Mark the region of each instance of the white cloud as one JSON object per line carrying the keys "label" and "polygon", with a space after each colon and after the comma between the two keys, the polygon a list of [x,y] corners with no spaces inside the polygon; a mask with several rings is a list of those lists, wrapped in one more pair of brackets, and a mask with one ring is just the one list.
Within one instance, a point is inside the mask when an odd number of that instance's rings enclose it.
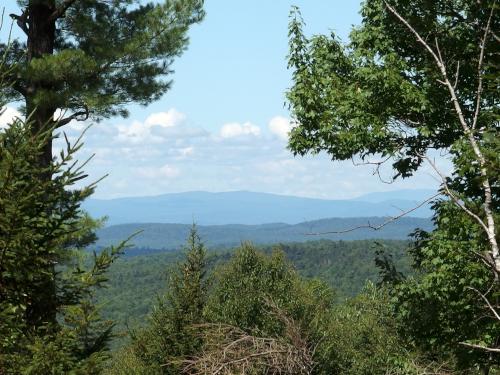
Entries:
{"label": "white cloud", "polygon": [[189,147],[182,148],[178,150],[179,154],[179,158],[186,158],[194,154],[194,148],[195,147],[191,146]]}
{"label": "white cloud", "polygon": [[[271,119],[266,130],[250,122],[227,123],[210,131],[192,125],[187,117],[174,110],[153,114],[138,121],[131,120],[123,125],[97,124],[89,129],[84,138],[85,146],[82,151],[85,157],[95,152],[97,157],[86,167],[91,179],[96,179],[106,174],[111,175],[99,184],[98,195],[104,197],[159,194],[169,192],[196,190],[223,191],[232,190],[248,190],[330,198],[349,198],[371,191],[380,190],[381,183],[370,167],[354,167],[351,162],[333,163],[328,155],[322,153],[313,157],[294,158],[284,145],[288,132],[293,126],[285,117],[276,116]],[[410,187],[430,186],[434,182],[429,175],[412,179]],[[403,182],[399,182],[392,187],[405,188]],[[80,135],[70,127],[71,135]]]}
{"label": "white cloud", "polygon": [[289,119],[281,116],[274,116],[270,121],[268,125],[270,131],[281,139],[284,140],[288,140],[289,133],[293,127],[292,124]]}
{"label": "white cloud", "polygon": [[166,112],[153,113],[147,117],[144,124],[148,127],[158,126],[165,127],[172,127],[177,126],[183,123],[186,119],[186,115],[178,111],[174,107]]}
{"label": "white cloud", "polygon": [[250,135],[253,136],[259,136],[261,132],[261,128],[249,122],[247,122],[242,124],[238,123],[228,123],[222,126],[220,130],[220,136],[223,138],[232,138]]}
{"label": "white cloud", "polygon": [[166,164],[162,166],[157,168],[152,167],[148,167],[137,169],[138,176],[144,177],[149,179],[166,178],[171,179],[179,176],[180,171],[177,167],[169,165],[170,164]]}
{"label": "white cloud", "polygon": [[182,113],[173,108],[165,112],[160,112],[149,115],[144,122],[134,121],[132,123],[124,125],[117,125],[118,134],[115,139],[120,142],[133,144],[146,143],[160,143],[170,136],[176,137],[184,132],[193,132],[193,128],[182,127],[182,130],[172,130],[185,124],[186,116]]}
{"label": "white cloud", "polygon": [[22,114],[14,108],[9,106],[7,106],[0,109],[0,129],[5,128],[10,124],[12,123],[15,118],[22,118]]}
{"label": "white cloud", "polygon": [[118,133],[116,139],[121,142],[137,143],[141,143],[146,141],[150,136],[150,129],[142,123],[138,121],[133,121],[130,125],[117,125]]}

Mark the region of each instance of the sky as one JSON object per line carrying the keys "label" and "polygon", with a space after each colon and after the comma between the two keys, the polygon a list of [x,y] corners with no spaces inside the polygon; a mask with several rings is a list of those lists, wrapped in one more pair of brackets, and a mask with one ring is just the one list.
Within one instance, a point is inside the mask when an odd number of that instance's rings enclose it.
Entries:
{"label": "sky", "polygon": [[[345,42],[352,27],[360,22],[359,1],[331,0],[237,0],[206,0],[206,19],[191,29],[189,48],[174,64],[173,87],[160,100],[146,107],[130,106],[128,119],[113,118],[91,126],[83,137],[85,144],[79,156],[82,161],[94,153],[94,158],[86,167],[90,181],[108,175],[98,186],[95,198],[154,195],[166,193],[200,190],[213,192],[243,190],[321,198],[340,199],[352,198],[369,192],[401,189],[434,188],[439,184],[426,168],[414,178],[388,185],[382,182],[370,166],[355,166],[350,162],[333,162],[325,155],[294,157],[287,149],[287,133],[290,128],[290,115],[285,104],[285,92],[291,85],[291,73],[287,69],[286,55],[288,51],[287,28],[289,12],[293,4],[298,6],[306,23],[305,32],[310,34],[335,32]],[[66,133],[74,140],[88,124],[74,122],[67,126]],[[11,104],[0,118],[0,127],[5,126],[9,118],[16,115],[15,105]],[[8,2],[6,14],[16,10],[13,2]],[[392,173],[383,170],[384,177],[389,178]]]}

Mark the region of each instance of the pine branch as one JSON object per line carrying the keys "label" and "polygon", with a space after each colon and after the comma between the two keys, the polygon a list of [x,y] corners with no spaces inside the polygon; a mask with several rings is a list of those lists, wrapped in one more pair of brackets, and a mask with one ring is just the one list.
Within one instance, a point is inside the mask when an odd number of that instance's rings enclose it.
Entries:
{"label": "pine branch", "polygon": [[26,35],[29,35],[29,29],[27,23],[27,19],[28,13],[27,15],[27,10],[24,10],[22,14],[20,16],[15,14],[9,14],[10,17],[14,20],[15,20],[17,24]]}
{"label": "pine branch", "polygon": [[76,1],[77,0],[64,0],[62,4],[54,10],[54,11],[49,18],[50,21],[55,21],[60,18],[64,17],[64,16],[66,12]]}

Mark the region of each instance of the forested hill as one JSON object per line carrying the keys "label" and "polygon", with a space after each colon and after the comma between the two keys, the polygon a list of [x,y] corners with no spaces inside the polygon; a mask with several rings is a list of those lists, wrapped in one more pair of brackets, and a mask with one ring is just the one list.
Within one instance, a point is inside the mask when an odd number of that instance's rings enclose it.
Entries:
{"label": "forested hill", "polygon": [[[215,225],[236,224],[256,225],[266,223],[282,223],[295,224],[307,221],[333,217],[359,217],[392,216],[400,214],[402,210],[410,210],[434,194],[433,190],[401,190],[391,192],[375,193],[349,200],[331,200],[242,191],[212,193],[199,191],[168,194],[156,196],[117,198],[109,200],[90,199],[84,202],[83,207],[94,217],[108,216],[108,225],[131,223],[173,223],[190,224],[194,221],[203,225]],[[428,204],[411,212],[410,216],[427,218],[432,215]]]}
{"label": "forested hill", "polygon": [[[376,245],[374,241],[339,241],[320,240],[298,243],[286,243],[279,246],[284,252],[287,258],[302,276],[309,278],[318,278],[334,288],[339,303],[346,297],[358,294],[369,279],[375,283],[379,278],[379,269],[374,265],[375,250],[381,246],[390,254],[398,270],[406,274],[410,272],[410,261],[406,253],[407,241],[382,240]],[[185,257],[184,252],[159,252],[152,254],[138,251],[137,256],[120,258],[111,268],[109,274],[109,287],[99,290],[98,298],[102,305],[104,316],[113,320],[119,325],[119,330],[145,324],[152,305],[157,303],[155,296],[165,293],[167,285],[167,275],[175,269],[175,265]],[[208,259],[208,267],[211,271],[216,266],[228,261],[235,249],[229,249],[222,251],[210,251]],[[269,255],[276,245],[262,245],[258,248]]]}
{"label": "forested hill", "polygon": [[[251,241],[258,244],[263,244],[283,242],[301,242],[320,239],[343,240],[382,239],[405,239],[417,228],[428,230],[433,226],[429,219],[405,217],[391,223],[376,231],[368,228],[362,228],[338,234],[325,234],[311,235],[311,233],[320,233],[336,231],[343,231],[361,226],[365,226],[369,223],[374,226],[379,225],[387,220],[386,218],[374,217],[359,217],[357,218],[334,218],[305,222],[293,225],[280,223],[257,225],[226,225],[198,226],[198,232],[208,247],[226,247],[237,246],[243,241]],[[125,224],[106,227],[98,231],[97,247],[107,246],[118,243],[136,232],[143,230],[133,238],[132,243],[136,248],[163,249],[174,250],[183,246],[191,226],[186,224],[165,224],[152,223],[148,224]]]}

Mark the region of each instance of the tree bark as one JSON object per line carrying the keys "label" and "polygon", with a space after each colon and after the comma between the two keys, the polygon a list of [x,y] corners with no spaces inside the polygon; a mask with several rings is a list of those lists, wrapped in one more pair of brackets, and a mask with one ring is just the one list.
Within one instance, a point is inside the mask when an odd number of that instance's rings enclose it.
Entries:
{"label": "tree bark", "polygon": [[[56,30],[55,21],[50,18],[55,9],[55,0],[30,0],[26,9],[28,25],[27,46],[27,65],[29,66],[34,59],[53,54],[54,50]],[[27,308],[26,315],[28,323],[33,328],[56,322],[57,306],[57,295],[55,281],[55,264],[54,259],[47,259],[47,268],[43,274],[42,279],[36,281],[30,298],[30,304]],[[56,108],[43,98],[42,94],[49,93],[53,89],[50,84],[36,77],[27,83],[25,98],[27,116],[30,116],[32,130],[33,134],[45,132],[54,125],[53,116]],[[40,177],[45,182],[52,178],[49,168],[52,161],[52,141],[50,137],[44,146],[38,162],[40,168],[43,172]]]}

